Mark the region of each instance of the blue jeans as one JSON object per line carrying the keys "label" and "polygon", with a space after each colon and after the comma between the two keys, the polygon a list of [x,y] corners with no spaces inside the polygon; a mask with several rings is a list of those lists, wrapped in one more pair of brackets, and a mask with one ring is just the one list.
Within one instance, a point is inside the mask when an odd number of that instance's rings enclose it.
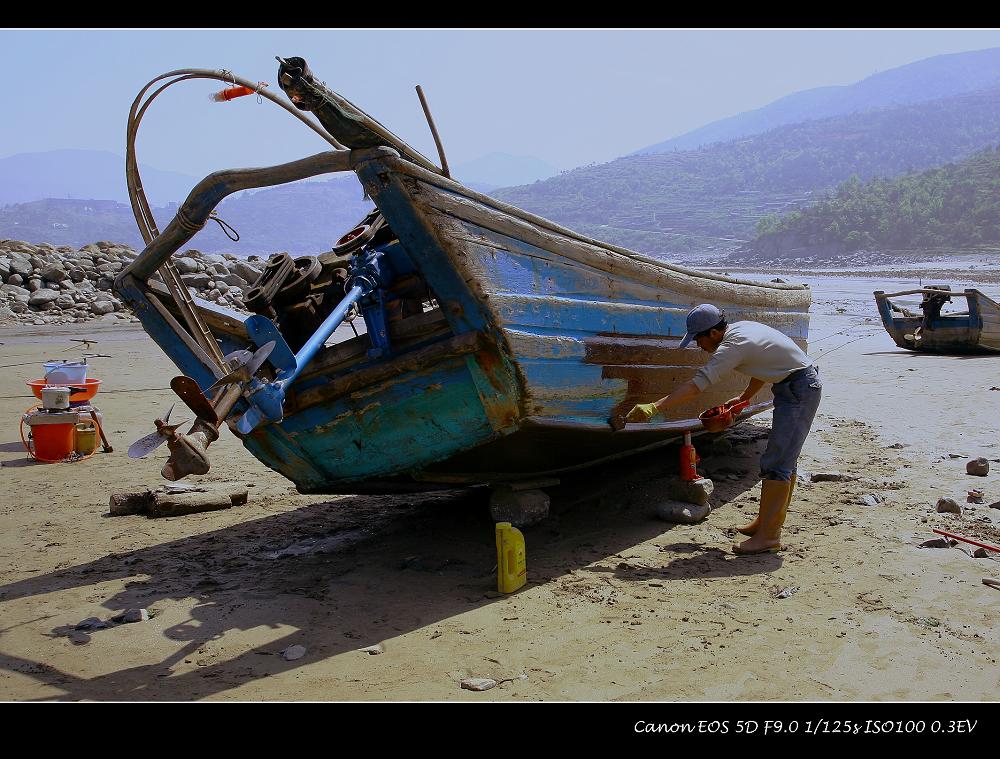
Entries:
{"label": "blue jeans", "polygon": [[793,374],[789,379],[771,386],[774,399],[773,422],[766,449],[760,460],[761,479],[790,481],[795,473],[797,461],[820,403],[822,386],[817,367],[810,367]]}

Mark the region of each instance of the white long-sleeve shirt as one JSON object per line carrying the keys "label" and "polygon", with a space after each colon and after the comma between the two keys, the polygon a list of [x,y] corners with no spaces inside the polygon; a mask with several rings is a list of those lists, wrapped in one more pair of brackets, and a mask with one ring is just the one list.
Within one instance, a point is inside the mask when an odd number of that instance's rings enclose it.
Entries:
{"label": "white long-sleeve shirt", "polygon": [[705,366],[699,369],[691,380],[702,391],[719,380],[727,371],[733,370],[768,383],[780,382],[795,371],[811,366],[812,362],[804,351],[799,348],[792,339],[777,330],[758,322],[750,321],[740,321],[729,325],[721,342]]}

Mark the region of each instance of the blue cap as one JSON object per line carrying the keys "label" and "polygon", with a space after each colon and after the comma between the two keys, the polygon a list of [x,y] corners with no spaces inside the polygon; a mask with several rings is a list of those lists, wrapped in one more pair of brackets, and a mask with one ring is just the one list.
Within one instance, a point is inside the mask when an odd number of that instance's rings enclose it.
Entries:
{"label": "blue cap", "polygon": [[692,341],[697,333],[710,329],[715,326],[725,318],[724,312],[710,304],[700,304],[694,308],[687,314],[686,321],[687,332],[678,347],[684,348]]}

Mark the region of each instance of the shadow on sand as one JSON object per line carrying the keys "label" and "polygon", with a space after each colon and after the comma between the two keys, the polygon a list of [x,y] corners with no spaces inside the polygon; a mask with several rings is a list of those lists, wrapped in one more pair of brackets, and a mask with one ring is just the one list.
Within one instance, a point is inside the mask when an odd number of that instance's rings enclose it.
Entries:
{"label": "shadow on sand", "polygon": [[[20,673],[59,690],[65,700],[193,700],[209,698],[259,679],[310,664],[443,621],[496,602],[495,545],[485,489],[401,496],[351,496],[136,550],[117,553],[0,587],[0,604],[120,580],[127,581],[124,590],[101,601],[107,619],[127,608],[156,609],[162,601],[195,599],[190,619],[163,629],[163,635],[182,644],[174,654],[162,660],[90,677],[75,676],[25,657],[0,654],[0,669]],[[641,567],[621,562],[614,568],[590,566],[674,529],[652,516],[656,500],[663,497],[663,478],[676,471],[677,447],[670,447],[585,472],[551,489],[552,515],[542,524],[524,529],[528,550],[529,588],[551,582],[582,566],[625,582],[653,578],[671,582],[693,577],[746,575],[770,571],[781,561],[780,555],[739,560],[716,547],[681,541],[661,547],[662,565]],[[718,478],[713,502],[719,509],[753,486],[766,427],[749,422],[730,432],[737,450],[712,456],[709,442],[700,443],[704,470],[729,473]],[[294,631],[222,661],[205,654],[206,644],[260,626]],[[77,620],[53,616],[50,637],[70,635]],[[115,626],[74,636],[81,645],[96,636],[123,634],[127,631]],[[288,662],[277,653],[294,644],[307,646],[306,657]],[[173,668],[181,662],[198,664],[175,673]]]}

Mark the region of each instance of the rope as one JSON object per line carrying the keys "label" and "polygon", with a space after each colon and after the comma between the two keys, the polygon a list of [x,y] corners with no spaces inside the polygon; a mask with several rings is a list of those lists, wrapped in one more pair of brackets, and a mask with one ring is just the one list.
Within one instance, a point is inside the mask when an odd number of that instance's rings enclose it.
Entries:
{"label": "rope", "polygon": [[218,216],[216,211],[212,211],[209,218],[213,221],[217,222],[222,230],[231,241],[238,242],[240,238],[239,233],[230,225]]}
{"label": "rope", "polygon": [[877,336],[877,333],[871,335],[867,335],[850,340],[827,351],[821,354],[813,360],[817,362],[827,355],[845,346],[855,342]]}

